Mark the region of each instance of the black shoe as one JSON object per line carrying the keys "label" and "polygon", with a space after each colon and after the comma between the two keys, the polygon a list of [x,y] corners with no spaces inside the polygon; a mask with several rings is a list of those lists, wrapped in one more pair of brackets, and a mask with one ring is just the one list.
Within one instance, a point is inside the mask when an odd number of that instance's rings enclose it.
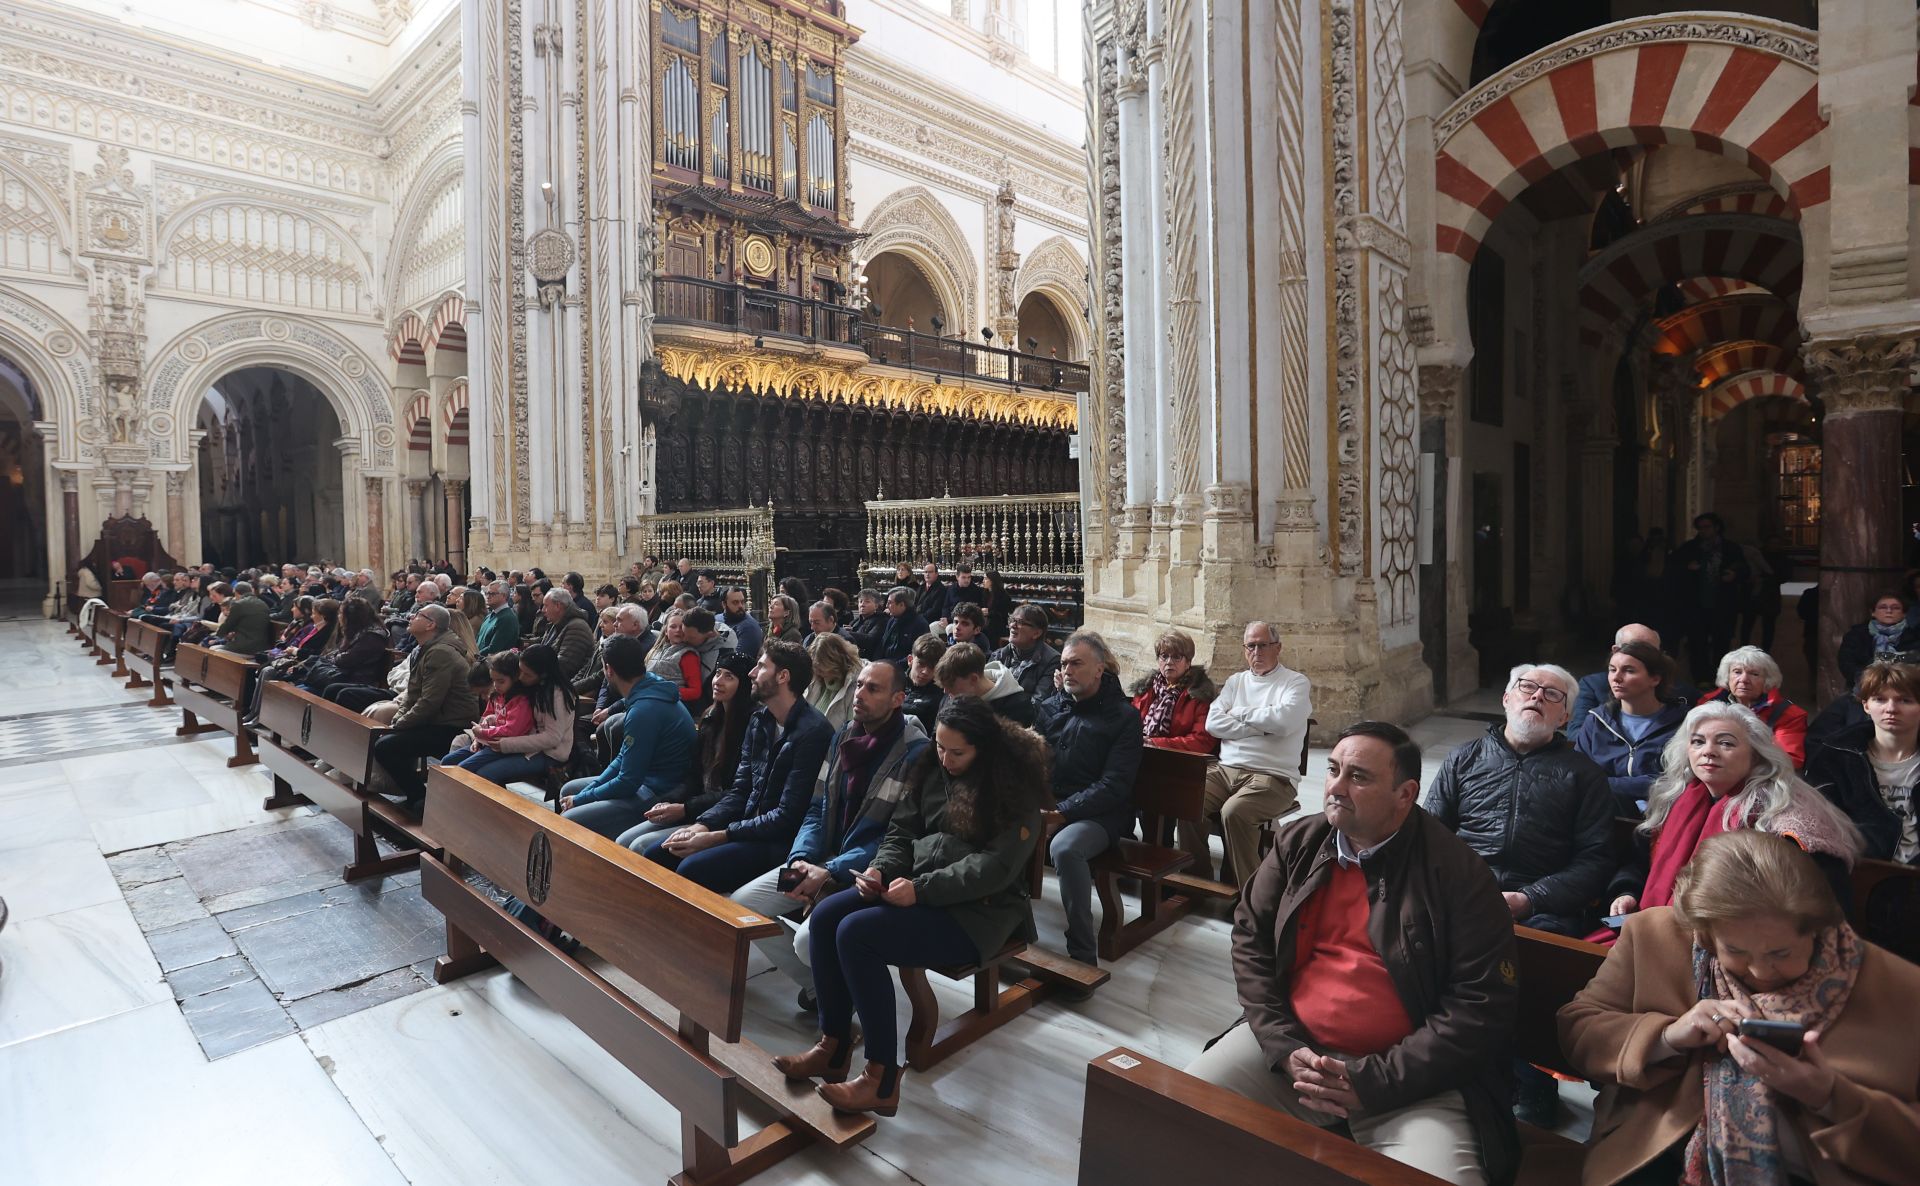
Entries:
{"label": "black shoe", "polygon": [[799,990],[797,1001],[798,1007],[801,1011],[811,1014],[817,1012],[817,992],[811,988],[804,987]]}
{"label": "black shoe", "polygon": [[401,803],[401,810],[416,820],[422,819],[424,809],[424,793],[416,796],[412,795],[405,797]]}

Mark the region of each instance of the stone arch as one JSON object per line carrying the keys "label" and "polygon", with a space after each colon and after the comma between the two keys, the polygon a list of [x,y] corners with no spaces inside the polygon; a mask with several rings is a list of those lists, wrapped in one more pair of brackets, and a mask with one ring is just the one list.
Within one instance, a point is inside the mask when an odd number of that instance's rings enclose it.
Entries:
{"label": "stone arch", "polygon": [[51,309],[14,288],[0,284],[0,354],[5,354],[31,380],[41,400],[41,423],[52,425],[47,461],[78,462],[86,459],[101,441],[93,438],[86,416],[96,403],[93,360],[86,346],[88,338]]}
{"label": "stone arch", "polygon": [[1797,302],[1802,272],[1802,248],[1799,227],[1790,222],[1756,215],[1706,215],[1654,224],[1616,241],[1590,259],[1576,275],[1582,348],[1599,349],[1609,345],[1660,287],[1698,277],[1733,279],[1759,286],[1791,304]]}
{"label": "stone arch", "polygon": [[214,382],[228,372],[250,366],[273,367],[302,376],[327,397],[342,426],[344,436],[357,441],[363,469],[392,472],[398,441],[390,388],[373,361],[333,329],[310,319],[241,312],[210,319],[176,336],[154,357],[147,400],[150,436],[155,440],[155,461],[191,461],[187,440],[197,403]]}
{"label": "stone arch", "polygon": [[1653,349],[1656,354],[1684,356],[1730,340],[1758,340],[1789,349],[1799,340],[1800,328],[1796,314],[1786,300],[1770,292],[1750,291],[1695,303],[1659,321]]}
{"label": "stone arch", "polygon": [[[449,192],[463,189],[464,165],[461,144],[457,136],[433,151],[416,170],[423,183],[411,187],[396,218],[391,243],[405,246],[396,250],[382,292],[386,310],[429,307],[422,299],[428,293],[446,290],[456,277],[464,275],[464,249],[456,249],[450,261],[438,259],[446,247],[443,233],[435,236],[433,225]],[[423,272],[427,282],[414,289],[407,282]],[[463,228],[456,226],[453,232],[463,235]]]}
{"label": "stone arch", "polygon": [[1782,372],[1761,370],[1735,375],[1713,386],[1704,397],[1703,418],[1709,422],[1717,421],[1741,405],[1752,400],[1768,398],[1785,398],[1806,403],[1804,384],[1798,379]]}
{"label": "stone arch", "polygon": [[453,378],[466,372],[467,337],[465,325],[466,307],[463,295],[457,292],[442,294],[426,324],[425,350],[428,373],[437,378]]}
{"label": "stone arch", "polygon": [[[219,194],[188,204],[166,221],[157,235],[159,265],[156,271],[157,284],[170,290],[209,293],[196,285],[180,285],[175,270],[176,245],[199,217],[227,209],[292,221],[293,242],[280,242],[277,231],[260,243],[243,244],[233,238],[203,240],[206,255],[237,257],[223,262],[228,269],[244,266],[253,271],[264,271],[262,259],[270,266],[274,255],[282,256],[288,268],[303,267],[310,283],[352,283],[355,291],[350,300],[344,292],[338,304],[278,298],[274,303],[294,307],[325,309],[331,312],[366,313],[373,308],[375,271],[370,255],[351,234],[327,216],[293,202],[247,194]],[[340,251],[338,261],[328,260],[325,251],[311,251],[315,231]],[[254,300],[273,299],[229,292],[209,294]]]}
{"label": "stone arch", "polygon": [[[32,170],[0,157],[0,232],[19,230],[27,240],[28,259],[16,259],[12,251],[0,245],[0,266],[58,276],[70,275],[73,263],[74,235],[65,200]],[[45,237],[48,252],[44,264],[32,260],[32,241],[36,232]],[[18,184],[23,204],[16,206],[3,188]]]}
{"label": "stone arch", "polygon": [[1016,309],[1031,295],[1041,295],[1053,303],[1072,337],[1072,359],[1084,360],[1090,353],[1088,317],[1091,303],[1086,261],[1082,253],[1066,237],[1055,235],[1029,251],[1016,275],[1015,304]]}
{"label": "stone arch", "polygon": [[[1710,21],[1678,21],[1667,15],[1610,24],[1557,43],[1511,65],[1467,92],[1436,119],[1436,251],[1470,262],[1492,220],[1527,186],[1578,158],[1629,144],[1682,143],[1743,162],[1803,212],[1828,201],[1830,181],[1824,120],[1819,113],[1816,44],[1794,25],[1729,13]],[[1595,85],[1598,74],[1633,83]]]}
{"label": "stone arch", "polygon": [[930,281],[944,306],[954,311],[955,325],[966,325],[979,315],[976,299],[977,274],[971,248],[959,224],[932,193],[920,185],[899,189],[880,201],[861,227],[867,237],[862,246],[862,258],[870,259],[889,250],[910,259]]}
{"label": "stone arch", "polygon": [[1693,368],[1705,385],[1713,385],[1735,376],[1755,371],[1779,372],[1798,380],[1803,379],[1803,370],[1796,352],[1785,349],[1775,344],[1751,340],[1738,340],[1719,343],[1702,352],[1694,361]]}

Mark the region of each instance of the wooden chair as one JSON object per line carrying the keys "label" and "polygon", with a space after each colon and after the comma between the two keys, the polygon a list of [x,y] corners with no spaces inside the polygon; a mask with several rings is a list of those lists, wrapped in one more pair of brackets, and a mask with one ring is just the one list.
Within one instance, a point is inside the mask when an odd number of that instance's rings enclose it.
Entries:
{"label": "wooden chair", "polygon": [[[153,692],[147,704],[152,707],[171,707],[174,701],[169,693],[169,681],[162,672],[167,648],[172,639],[169,628],[134,619],[125,624],[124,650],[132,659],[128,665],[128,689],[151,687]],[[143,676],[138,668],[144,663],[150,675]]]}
{"label": "wooden chair", "polygon": [[[873,1117],[837,1115],[807,1083],[790,1083],[773,1069],[768,1053],[742,1037],[749,948],[754,941],[786,933],[778,920],[742,911],[739,905],[466,771],[439,766],[430,770],[424,822],[445,844],[444,858],[426,854],[421,861],[423,895],[446,916],[447,952],[436,964],[435,979],[442,983],[499,962],[680,1113],[683,1171],[670,1180],[678,1186],[727,1186],[748,1179],[814,1141],[845,1149],[873,1134]],[[535,933],[462,878],[465,869],[473,869],[581,942],[634,984],[617,986]],[[758,1131],[743,1136],[739,1111],[748,1095],[765,1105],[776,1118]]]}
{"label": "wooden chair", "polygon": [[[1134,803],[1140,814],[1144,840],[1123,839],[1091,863],[1095,891],[1101,904],[1102,916],[1098,938],[1099,959],[1112,962],[1176,921],[1192,905],[1192,897],[1176,897],[1163,901],[1162,889],[1170,877],[1187,869],[1193,862],[1193,854],[1157,841],[1166,839],[1176,821],[1199,819],[1204,813],[1206,756],[1148,746],[1142,750],[1142,763],[1134,788]],[[1140,885],[1141,915],[1127,922],[1119,884],[1124,877]]]}
{"label": "wooden chair", "polygon": [[1886,861],[1863,859],[1856,863],[1852,873],[1850,920],[1862,936],[1911,962],[1920,963],[1920,868]]}
{"label": "wooden chair", "polygon": [[[349,826],[355,837],[354,858],[342,874],[347,881],[396,873],[414,867],[422,854],[440,847],[401,808],[368,789],[374,767],[373,744],[389,730],[368,718],[324,700],[283,681],[272,681],[265,687],[255,734],[260,759],[273,774],[274,794],[262,803],[267,810],[312,803]],[[398,851],[382,857],[375,842],[377,836],[387,837]],[[316,758],[334,768],[324,774],[309,764]]]}
{"label": "wooden chair", "polygon": [[[899,971],[903,992],[912,1007],[905,1043],[908,1066],[924,1071],[1025,1012],[1063,986],[1072,985],[1092,989],[1107,983],[1111,974],[1016,940],[982,963],[930,969],[949,980],[973,979],[974,1007],[941,1025],[938,1002],[927,980],[927,968],[900,967]],[[1036,847],[1028,875],[1030,896],[1037,899],[1045,860],[1045,837]],[[1016,959],[1027,966],[1030,974],[1014,984],[1001,985],[1003,966]]]}
{"label": "wooden chair", "polygon": [[261,664],[234,653],[191,644],[178,645],[174,665],[175,695],[182,711],[183,723],[175,732],[179,737],[223,729],[234,737],[234,755],[226,762],[229,768],[251,765],[259,762],[252,746],[252,734],[239,722],[250,701]]}
{"label": "wooden chair", "polygon": [[[1224,1182],[1285,1181],[1291,1186],[1442,1186],[1442,1180],[1394,1161],[1335,1134],[1121,1047],[1096,1057],[1088,1065],[1078,1181],[1082,1186],[1165,1186],[1204,1169],[1208,1179]],[[1559,1047],[1555,1015],[1592,977],[1607,954],[1604,947],[1516,926],[1516,972],[1521,989],[1514,1048],[1527,1062],[1564,1070],[1567,1062]],[[1521,1124],[1522,1160],[1519,1181],[1524,1186],[1557,1186],[1578,1180],[1582,1147],[1552,1133]]]}

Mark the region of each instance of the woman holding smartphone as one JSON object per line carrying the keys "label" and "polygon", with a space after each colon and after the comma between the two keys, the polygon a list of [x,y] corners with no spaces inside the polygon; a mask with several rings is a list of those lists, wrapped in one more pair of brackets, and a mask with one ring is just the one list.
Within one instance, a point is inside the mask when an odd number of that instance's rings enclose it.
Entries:
{"label": "woman holding smartphone", "polygon": [[1788,839],[1746,828],[1708,838],[1677,880],[1673,904],[1633,914],[1594,980],[1558,1014],[1561,1045],[1575,1068],[1602,1086],[1581,1179],[1584,1186],[1782,1186],[1803,1182],[1829,1186],[1910,1181],[1920,1158],[1920,1113],[1914,1109],[1920,1076],[1920,1029],[1911,1024],[1911,1003],[1920,992],[1920,969],[1861,939],[1846,922],[1825,877],[1812,859]]}
{"label": "woman holding smartphone", "polygon": [[[857,876],[855,886],[823,899],[808,919],[821,1037],[812,1050],[772,1060],[788,1079],[821,1079],[820,1094],[838,1111],[894,1116],[899,1100],[900,1061],[891,968],[974,964],[998,953],[1015,935],[1031,940],[1035,933],[1027,890],[1027,870],[1041,835],[1041,811],[1052,803],[1045,745],[1036,734],[1005,721],[976,696],[946,700],[937,717],[934,743],[917,761],[871,867]],[[850,1083],[852,1018],[857,1012],[864,1026],[867,1063]]]}

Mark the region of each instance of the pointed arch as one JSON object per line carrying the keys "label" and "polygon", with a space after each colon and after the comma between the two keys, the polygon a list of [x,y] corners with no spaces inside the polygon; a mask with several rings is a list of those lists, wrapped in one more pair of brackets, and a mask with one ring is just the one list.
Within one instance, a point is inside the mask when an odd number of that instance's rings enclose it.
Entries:
{"label": "pointed arch", "polygon": [[869,260],[885,252],[895,252],[912,261],[927,278],[945,307],[955,310],[956,325],[968,325],[978,316],[977,279],[973,251],[958,223],[931,191],[916,185],[897,190],[880,201],[861,227],[867,237],[862,248],[862,257]]}

